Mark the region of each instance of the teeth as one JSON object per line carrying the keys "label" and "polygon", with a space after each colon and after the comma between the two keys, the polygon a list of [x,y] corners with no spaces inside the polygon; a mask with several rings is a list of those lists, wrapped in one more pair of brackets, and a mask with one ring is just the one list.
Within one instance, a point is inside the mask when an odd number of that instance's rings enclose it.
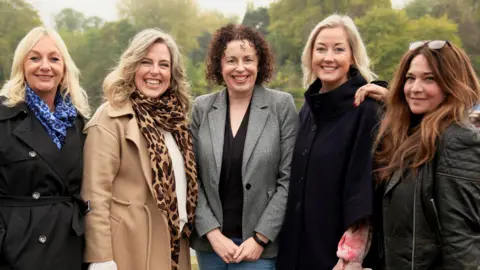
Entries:
{"label": "teeth", "polygon": [[323,67],[324,70],[332,71],[336,69],[335,67]]}
{"label": "teeth", "polygon": [[146,83],[150,85],[156,85],[160,84],[160,81],[158,80],[145,80]]}

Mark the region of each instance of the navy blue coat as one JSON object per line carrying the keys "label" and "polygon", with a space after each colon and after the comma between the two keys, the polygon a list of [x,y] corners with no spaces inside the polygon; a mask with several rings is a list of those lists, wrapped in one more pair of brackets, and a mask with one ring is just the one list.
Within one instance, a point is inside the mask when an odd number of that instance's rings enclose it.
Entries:
{"label": "navy blue coat", "polygon": [[358,107],[353,106],[354,95],[358,88],[367,83],[356,69],[350,69],[349,80],[338,88],[326,93],[318,94],[322,84],[318,78],[305,93],[305,102],[299,114],[301,123],[292,160],[290,186],[286,216],[280,238],[280,249],[277,261],[277,270],[331,270],[338,260],[336,253],[338,243],[346,229],[356,222],[372,214],[373,200],[373,179],[372,175],[373,161],[372,146],[374,139],[373,130],[378,121],[378,102],[368,99]]}

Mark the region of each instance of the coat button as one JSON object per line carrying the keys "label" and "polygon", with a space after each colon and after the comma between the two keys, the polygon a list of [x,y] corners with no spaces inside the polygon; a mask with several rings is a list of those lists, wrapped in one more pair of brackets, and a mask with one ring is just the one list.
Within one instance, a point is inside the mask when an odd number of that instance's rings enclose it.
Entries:
{"label": "coat button", "polygon": [[37,153],[34,151],[30,151],[29,154],[30,157],[33,158],[37,156]]}
{"label": "coat button", "polygon": [[245,187],[246,187],[247,191],[248,190],[251,188],[251,184],[249,183],[247,183]]}
{"label": "coat button", "polygon": [[314,124],[312,127],[312,132],[315,132],[317,128],[316,124],[315,126]]}
{"label": "coat button", "polygon": [[299,182],[299,183],[304,180],[304,177],[299,177],[301,178],[298,178],[297,182]]}
{"label": "coat button", "polygon": [[38,200],[40,197],[40,193],[39,192],[35,192],[32,194],[32,198],[36,200]]}
{"label": "coat button", "polygon": [[302,203],[298,202],[296,204],[296,211],[299,211],[301,206],[301,204]]}
{"label": "coat button", "polygon": [[44,235],[41,235],[38,239],[38,241],[42,244],[46,243],[47,239],[48,238]]}
{"label": "coat button", "polygon": [[306,156],[308,153],[308,149],[305,149],[302,153],[303,156]]}

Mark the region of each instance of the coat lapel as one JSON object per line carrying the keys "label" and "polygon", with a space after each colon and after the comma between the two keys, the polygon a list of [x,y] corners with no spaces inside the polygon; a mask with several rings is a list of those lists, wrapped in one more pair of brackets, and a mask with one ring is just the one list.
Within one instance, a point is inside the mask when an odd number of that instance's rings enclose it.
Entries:
{"label": "coat lapel", "polygon": [[393,175],[391,179],[388,182],[384,192],[384,196],[388,194],[388,192],[392,190],[400,181],[404,173],[404,170],[397,170]]}
{"label": "coat lapel", "polygon": [[[242,176],[244,176],[246,171],[246,166],[256,146],[258,140],[265,126],[266,122],[268,118],[268,106],[265,99],[265,89],[261,85],[256,85],[254,89],[253,95],[251,103],[250,114],[247,128],[247,132],[245,142],[242,163]],[[246,178],[242,177],[244,179]]]}
{"label": "coat lapel", "polygon": [[142,170],[146,183],[150,190],[152,196],[154,196],[153,187],[152,174],[152,170],[150,160],[150,155],[145,141],[138,125],[132,105],[131,101],[127,100],[123,106],[119,107],[109,107],[108,115],[113,118],[125,116],[129,116],[130,118],[126,126],[125,133],[125,138],[133,143],[137,149],[138,157],[140,161]]}
{"label": "coat lapel", "polygon": [[[49,136],[45,129],[42,125],[30,111],[27,116],[17,127],[13,132],[13,134],[30,147],[37,154],[58,174],[61,179],[66,179],[66,176],[59,163],[60,157],[60,151]],[[71,134],[66,134],[70,135],[71,138]]]}
{"label": "coat lapel", "polygon": [[208,114],[210,133],[210,137],[213,149],[216,165],[216,175],[215,179],[219,179],[221,170],[223,151],[225,128],[227,107],[226,106],[226,89],[218,93],[216,100],[212,105],[212,109]]}

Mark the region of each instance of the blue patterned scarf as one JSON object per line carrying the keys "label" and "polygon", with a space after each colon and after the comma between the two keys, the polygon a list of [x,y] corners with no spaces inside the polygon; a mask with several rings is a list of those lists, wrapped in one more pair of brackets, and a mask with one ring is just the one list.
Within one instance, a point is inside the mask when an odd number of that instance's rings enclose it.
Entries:
{"label": "blue patterned scarf", "polygon": [[52,113],[46,103],[27,85],[26,88],[26,105],[35,115],[44,127],[50,137],[60,150],[64,144],[67,133],[67,129],[73,126],[77,116],[77,112],[71,101],[70,95],[66,95],[63,99],[59,91],[57,91],[54,102],[56,112]]}

